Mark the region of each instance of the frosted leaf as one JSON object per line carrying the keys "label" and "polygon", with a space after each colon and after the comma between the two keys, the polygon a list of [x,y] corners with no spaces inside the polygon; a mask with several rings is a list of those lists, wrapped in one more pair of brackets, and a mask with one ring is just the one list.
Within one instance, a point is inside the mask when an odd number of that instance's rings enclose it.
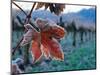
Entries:
{"label": "frosted leaf", "polygon": [[21,43],[21,46],[23,46],[29,43],[30,42],[31,42],[33,35],[33,31],[32,30],[28,30],[24,35],[23,40]]}
{"label": "frosted leaf", "polygon": [[28,30],[23,36],[23,39],[20,45],[21,46],[23,46],[31,42],[34,34],[36,31],[30,24],[27,24],[23,26]]}

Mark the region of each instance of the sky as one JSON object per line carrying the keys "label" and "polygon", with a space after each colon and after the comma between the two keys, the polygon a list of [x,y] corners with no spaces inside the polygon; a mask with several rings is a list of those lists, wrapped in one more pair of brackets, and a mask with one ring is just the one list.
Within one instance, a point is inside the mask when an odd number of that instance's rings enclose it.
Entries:
{"label": "sky", "polygon": [[[77,12],[81,10],[84,9],[95,8],[92,6],[85,6],[73,5],[66,5],[64,11],[62,13]],[[20,5],[19,6],[25,10],[30,10],[32,6],[33,3],[20,2],[16,2],[16,4]],[[14,8],[19,9],[13,4],[12,3],[12,8]],[[38,10],[43,10],[45,8],[42,8]]]}
{"label": "sky", "polygon": [[65,9],[63,13],[76,12],[81,11],[79,10],[86,9],[93,8],[93,6],[85,6],[73,5],[67,5],[66,4]]}

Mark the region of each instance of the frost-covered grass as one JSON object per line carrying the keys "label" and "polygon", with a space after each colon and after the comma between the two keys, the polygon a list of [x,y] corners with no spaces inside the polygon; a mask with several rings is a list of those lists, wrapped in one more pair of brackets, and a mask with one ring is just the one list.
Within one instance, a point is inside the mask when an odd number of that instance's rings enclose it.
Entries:
{"label": "frost-covered grass", "polygon": [[[95,43],[96,45],[95,39],[95,35],[88,40],[87,41],[85,40],[83,41],[85,42],[81,43],[79,35],[79,32],[77,35],[76,41],[77,43],[75,47],[73,46],[72,45],[73,40],[72,38],[72,34],[74,33],[69,33],[71,34],[65,35],[65,36],[60,42],[62,48],[64,53],[64,61],[61,61],[53,60],[49,62],[44,62],[44,61],[41,63],[35,66],[36,65],[32,66],[32,70],[28,71],[25,72],[34,72],[32,73],[37,72],[41,72],[56,71],[63,71],[74,70],[78,70],[91,69],[95,69],[96,67],[96,47]],[[16,46],[16,44],[21,37],[23,33],[24,32],[18,31],[14,31],[12,35],[12,47]],[[15,56],[13,56],[14,59],[18,57],[19,57],[18,52],[17,52]],[[25,48],[21,48],[22,50],[23,52]],[[83,38],[85,39],[85,37]]]}

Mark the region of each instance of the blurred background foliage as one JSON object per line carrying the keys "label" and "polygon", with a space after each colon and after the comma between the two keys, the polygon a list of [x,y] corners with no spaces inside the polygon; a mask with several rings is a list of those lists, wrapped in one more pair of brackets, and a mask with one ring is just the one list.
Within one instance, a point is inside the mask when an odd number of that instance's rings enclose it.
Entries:
{"label": "blurred background foliage", "polygon": [[[90,38],[92,39],[86,39],[85,34],[84,37],[84,42],[81,42],[79,34],[80,35],[79,31],[78,33],[77,31],[76,42],[77,42],[75,47],[74,45],[73,47],[73,32],[69,32],[71,33],[65,35],[65,36],[60,42],[62,49],[64,53],[65,59],[64,57],[64,61],[59,61],[53,60],[49,62],[47,62],[43,61],[42,63],[38,64],[37,64],[34,66],[33,66],[31,71],[30,70],[26,72],[41,72],[54,71],[72,70],[76,70],[89,69],[95,69],[96,67],[96,45],[95,34],[91,35],[94,36]],[[22,30],[16,30],[11,33],[13,33],[12,36],[12,47],[16,46],[17,43],[20,38],[23,34]],[[12,56],[12,58],[13,60],[20,57],[21,56],[18,50],[14,56]],[[20,49],[22,52],[23,54],[26,48],[22,47]],[[87,35],[88,37],[90,36],[88,35]]]}

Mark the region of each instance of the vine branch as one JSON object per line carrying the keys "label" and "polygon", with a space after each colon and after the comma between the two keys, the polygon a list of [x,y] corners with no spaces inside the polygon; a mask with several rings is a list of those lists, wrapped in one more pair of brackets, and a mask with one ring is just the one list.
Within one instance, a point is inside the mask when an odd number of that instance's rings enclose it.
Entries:
{"label": "vine branch", "polygon": [[[29,23],[31,16],[33,10],[36,4],[36,2],[34,3],[28,16],[27,13],[19,6],[15,3],[13,2],[21,11],[23,11],[26,16],[26,18],[24,24],[25,24]],[[20,47],[20,43],[22,42],[23,38],[22,36],[21,40],[20,40],[15,48],[13,48],[12,53],[12,55],[14,55],[16,50]],[[28,30],[23,31],[26,32]]]}

